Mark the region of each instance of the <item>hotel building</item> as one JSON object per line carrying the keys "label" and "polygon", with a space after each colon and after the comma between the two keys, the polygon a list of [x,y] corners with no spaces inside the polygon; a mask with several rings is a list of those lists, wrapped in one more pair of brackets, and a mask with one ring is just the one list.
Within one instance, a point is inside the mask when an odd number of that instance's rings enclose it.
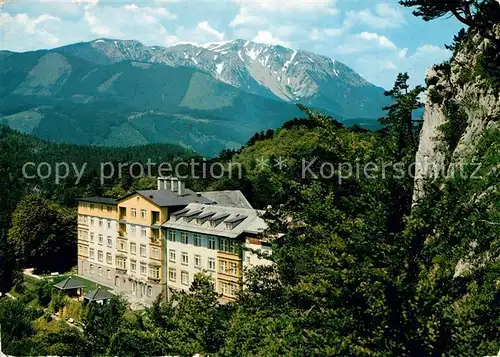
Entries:
{"label": "hotel building", "polygon": [[[267,227],[255,209],[247,208],[249,204],[239,191],[225,191],[208,193],[209,198],[185,188],[184,183],[174,178],[158,178],[158,190],[146,190],[136,191],[118,199],[95,197],[79,199],[78,212],[78,274],[88,279],[109,287],[129,300],[133,304],[149,306],[162,291],[167,298],[171,289],[187,289],[198,271],[208,273],[214,278],[215,287],[222,295],[223,300],[233,300],[243,268],[251,265],[269,263],[243,248],[270,249],[269,245],[261,241],[257,236]],[[218,204],[212,197],[219,198],[225,206]]]}

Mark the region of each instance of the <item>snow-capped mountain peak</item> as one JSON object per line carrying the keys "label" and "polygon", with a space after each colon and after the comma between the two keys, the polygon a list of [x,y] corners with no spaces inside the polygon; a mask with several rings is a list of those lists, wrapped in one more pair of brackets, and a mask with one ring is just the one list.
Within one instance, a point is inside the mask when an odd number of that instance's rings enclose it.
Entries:
{"label": "snow-capped mountain peak", "polygon": [[[377,107],[370,108],[368,104],[372,95],[380,95],[384,89],[373,86],[346,65],[329,57],[305,51],[240,39],[202,44],[190,43],[177,44],[170,47],[146,46],[137,41],[107,39],[103,38],[87,43],[92,53],[92,60],[110,63],[126,60],[166,64],[172,66],[192,67],[209,74],[218,80],[255,94],[285,101],[296,102],[322,107],[347,116],[364,116],[365,111],[381,110]],[[77,44],[59,49],[68,51]],[[83,57],[81,51],[76,51],[78,56]]]}

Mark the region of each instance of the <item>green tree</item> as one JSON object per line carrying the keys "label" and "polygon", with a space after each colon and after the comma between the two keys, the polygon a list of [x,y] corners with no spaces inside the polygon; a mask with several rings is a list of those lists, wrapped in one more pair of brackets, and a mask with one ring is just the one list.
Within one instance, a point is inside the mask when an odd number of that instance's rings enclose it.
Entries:
{"label": "green tree", "polygon": [[499,19],[490,16],[489,12],[495,9],[498,16],[499,3],[495,0],[404,0],[399,3],[407,7],[416,7],[416,10],[412,13],[416,16],[422,17],[425,21],[433,20],[450,14],[457,18],[459,21],[468,26],[480,26],[487,18],[492,24]]}
{"label": "green tree", "polygon": [[115,333],[125,326],[124,314],[126,310],[126,303],[121,297],[113,297],[108,303],[104,304],[89,303],[84,312],[82,322],[84,326],[84,332],[89,348],[88,355],[101,355],[106,353],[110,345],[110,341]]}
{"label": "green tree", "polygon": [[9,231],[8,238],[14,249],[19,266],[31,266],[40,271],[65,271],[75,264],[76,260],[76,216],[74,210],[68,210],[37,195],[28,195],[21,200],[12,216],[12,226]]}
{"label": "green tree", "polygon": [[395,103],[382,109],[387,110],[387,116],[380,119],[380,123],[388,125],[391,131],[396,136],[398,144],[397,154],[397,158],[401,159],[405,150],[411,155],[416,151],[418,144],[419,126],[415,124],[419,122],[414,117],[414,111],[423,107],[423,103],[420,102],[419,97],[421,93],[425,90],[422,86],[417,86],[411,90],[408,84],[409,77],[407,73],[399,73],[392,90],[385,92],[385,95],[391,97]]}

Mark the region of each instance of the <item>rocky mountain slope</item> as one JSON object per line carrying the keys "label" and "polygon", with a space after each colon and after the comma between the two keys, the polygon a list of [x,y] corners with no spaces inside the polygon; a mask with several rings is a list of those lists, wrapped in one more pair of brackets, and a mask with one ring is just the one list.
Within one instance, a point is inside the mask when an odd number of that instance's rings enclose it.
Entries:
{"label": "rocky mountain slope", "polygon": [[421,138],[416,158],[416,189],[415,198],[421,197],[424,193],[422,185],[425,178],[442,176],[477,155],[477,150],[485,136],[489,132],[500,129],[500,25],[496,25],[484,35],[478,32],[463,33],[455,45],[455,53],[450,61],[430,68],[426,79],[428,86]]}
{"label": "rocky mountain slope", "polygon": [[91,42],[75,44],[55,49],[55,51],[72,55],[99,64],[107,64],[127,60],[155,63],[161,63],[176,67],[191,67],[204,71],[216,79],[251,93],[275,99],[321,108],[346,118],[379,118],[382,114],[381,108],[387,103],[382,88],[372,85],[347,66],[333,59],[308,52],[295,50],[276,45],[269,45],[241,40],[203,44],[183,44],[167,48],[155,46],[148,47],[137,41],[126,41],[106,39],[99,39]]}

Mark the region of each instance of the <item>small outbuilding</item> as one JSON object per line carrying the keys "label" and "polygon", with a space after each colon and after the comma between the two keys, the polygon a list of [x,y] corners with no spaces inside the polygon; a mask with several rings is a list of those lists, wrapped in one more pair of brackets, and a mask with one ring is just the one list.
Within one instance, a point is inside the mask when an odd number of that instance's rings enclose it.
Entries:
{"label": "small outbuilding", "polygon": [[89,302],[95,302],[103,304],[106,300],[107,301],[113,297],[113,296],[114,295],[104,288],[98,287],[97,289],[90,291],[85,294],[84,299],[85,300]]}
{"label": "small outbuilding", "polygon": [[70,276],[54,285],[54,288],[64,291],[71,297],[78,297],[83,295],[83,293],[85,286],[82,282]]}

